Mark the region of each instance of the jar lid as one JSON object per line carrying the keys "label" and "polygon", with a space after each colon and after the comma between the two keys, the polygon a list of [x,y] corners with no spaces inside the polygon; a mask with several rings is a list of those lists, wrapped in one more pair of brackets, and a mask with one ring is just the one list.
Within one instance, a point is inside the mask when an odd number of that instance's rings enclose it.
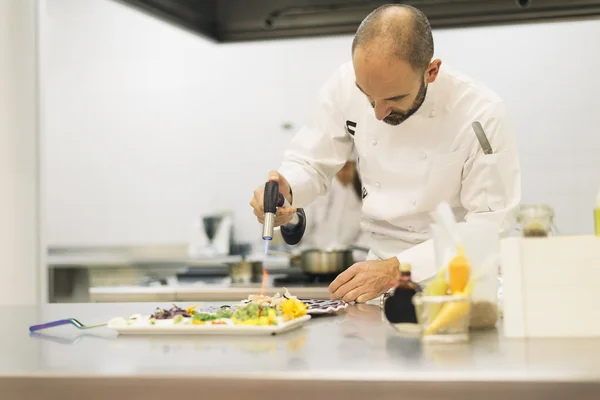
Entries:
{"label": "jar lid", "polygon": [[525,204],[519,206],[519,214],[518,219],[525,217],[546,216],[551,218],[554,217],[554,210],[549,206],[545,204]]}

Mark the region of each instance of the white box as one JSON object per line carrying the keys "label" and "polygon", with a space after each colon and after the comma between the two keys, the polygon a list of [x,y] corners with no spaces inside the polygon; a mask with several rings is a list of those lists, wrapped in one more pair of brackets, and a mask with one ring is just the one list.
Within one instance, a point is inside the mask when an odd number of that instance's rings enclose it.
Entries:
{"label": "white box", "polygon": [[552,236],[545,238],[529,238],[513,237],[502,239],[501,246],[502,274],[503,278],[504,332],[505,336],[511,338],[530,338],[600,337],[600,236]]}

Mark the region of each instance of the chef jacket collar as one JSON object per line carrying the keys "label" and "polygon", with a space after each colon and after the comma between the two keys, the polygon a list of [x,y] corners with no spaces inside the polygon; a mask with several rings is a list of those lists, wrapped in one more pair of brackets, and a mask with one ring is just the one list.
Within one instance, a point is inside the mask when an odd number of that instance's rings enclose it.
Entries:
{"label": "chef jacket collar", "polygon": [[420,116],[432,118],[436,116],[436,112],[439,95],[439,84],[435,81],[429,84],[428,86],[425,100],[422,105],[419,109],[415,114]]}

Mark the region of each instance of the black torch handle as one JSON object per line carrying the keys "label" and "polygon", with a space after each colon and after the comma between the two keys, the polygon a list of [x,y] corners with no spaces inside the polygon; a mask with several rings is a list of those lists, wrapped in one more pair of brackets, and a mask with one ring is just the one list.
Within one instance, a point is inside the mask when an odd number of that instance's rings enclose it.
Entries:
{"label": "black torch handle", "polygon": [[279,187],[277,182],[268,182],[265,184],[264,195],[264,213],[276,213],[276,208],[279,206],[280,196],[283,200],[283,196],[279,193]]}
{"label": "black torch handle", "polygon": [[285,226],[281,226],[280,232],[284,241],[289,245],[295,245],[299,243],[303,237],[306,229],[306,215],[304,209],[298,208],[296,212],[299,220],[298,224],[292,227]]}

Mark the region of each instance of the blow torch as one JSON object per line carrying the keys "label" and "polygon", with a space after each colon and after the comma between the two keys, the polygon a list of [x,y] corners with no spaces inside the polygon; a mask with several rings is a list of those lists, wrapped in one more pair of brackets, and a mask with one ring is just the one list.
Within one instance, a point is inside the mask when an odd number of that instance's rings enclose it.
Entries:
{"label": "blow torch", "polygon": [[[264,223],[262,236],[264,240],[272,240],[275,226],[275,219],[277,207],[291,206],[285,197],[279,191],[279,186],[277,182],[269,182],[265,183],[264,196]],[[304,234],[306,226],[306,216],[303,208],[298,208],[291,221],[281,227],[281,232],[283,240],[289,245],[294,245],[300,242]]]}

